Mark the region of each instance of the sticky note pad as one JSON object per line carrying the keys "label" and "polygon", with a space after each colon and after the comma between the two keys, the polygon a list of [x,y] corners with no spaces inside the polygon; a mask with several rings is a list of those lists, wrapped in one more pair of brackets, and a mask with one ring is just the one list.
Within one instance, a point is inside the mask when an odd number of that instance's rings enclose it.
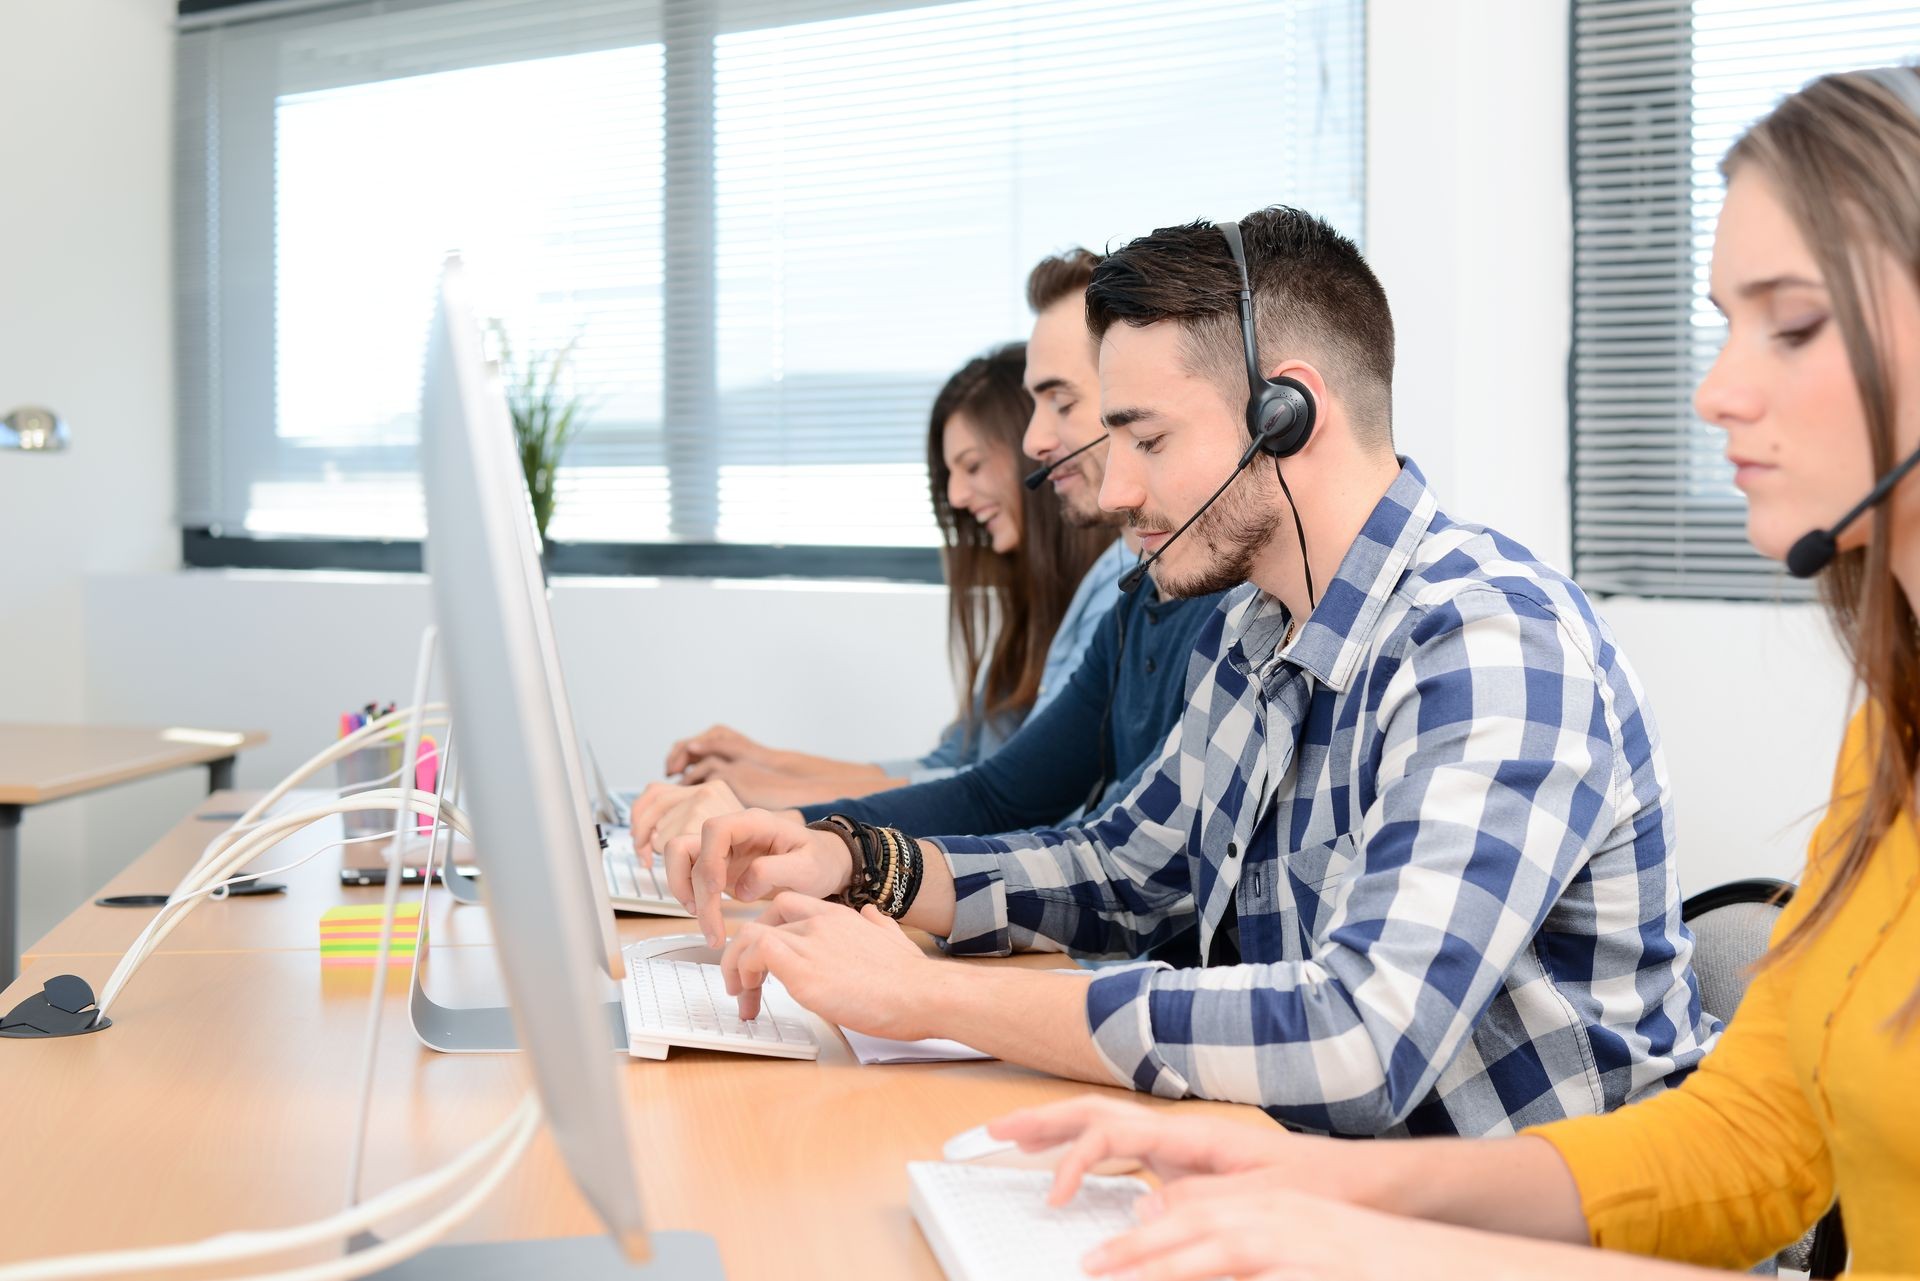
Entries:
{"label": "sticky note pad", "polygon": [[[322,965],[373,966],[377,961],[384,908],[378,904],[337,906],[323,914],[320,924],[320,950]],[[389,951],[389,964],[412,964],[419,919],[419,904],[416,900],[396,904]]]}

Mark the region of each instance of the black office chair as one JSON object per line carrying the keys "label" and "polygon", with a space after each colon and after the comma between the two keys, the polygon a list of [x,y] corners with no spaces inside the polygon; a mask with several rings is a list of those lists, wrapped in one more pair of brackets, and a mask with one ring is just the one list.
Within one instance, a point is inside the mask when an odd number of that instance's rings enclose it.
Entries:
{"label": "black office chair", "polygon": [[[1764,877],[1729,882],[1692,896],[1684,901],[1681,915],[1696,939],[1693,963],[1704,1009],[1725,1023],[1730,1020],[1745,994],[1753,965],[1765,951],[1778,915],[1793,895],[1792,884]],[[1813,1281],[1831,1281],[1845,1267],[1848,1255],[1838,1202],[1804,1238],[1781,1251],[1772,1265],[1807,1272]]]}

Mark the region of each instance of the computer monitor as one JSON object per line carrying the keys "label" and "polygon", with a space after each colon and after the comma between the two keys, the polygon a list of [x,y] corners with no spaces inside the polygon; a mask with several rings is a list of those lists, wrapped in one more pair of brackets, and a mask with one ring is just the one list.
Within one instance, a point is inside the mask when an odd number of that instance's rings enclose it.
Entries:
{"label": "computer monitor", "polygon": [[[578,852],[597,927],[581,938],[593,950],[594,964],[616,982],[625,975],[597,834],[588,804],[588,785],[540,561],[540,546],[530,500],[512,442],[511,421],[499,381],[483,355],[477,319],[466,293],[464,270],[456,258],[449,258],[444,271],[435,340],[442,341],[451,329],[463,333],[464,344],[447,343],[438,362],[430,349],[423,392],[421,438],[429,511],[428,570],[436,574],[436,553],[451,572],[478,571],[482,545],[465,537],[436,539],[433,528],[436,463],[447,471],[440,512],[445,522],[484,521],[504,544],[483,549],[510,573],[516,566],[525,601],[515,615],[531,628],[547,691],[545,707],[552,723],[570,799],[571,846]],[[446,645],[448,616],[442,612],[441,638]]]}
{"label": "computer monitor", "polygon": [[629,1257],[644,1257],[646,1241],[636,1173],[628,1148],[625,1101],[607,1036],[603,933],[611,936],[611,912],[595,902],[582,828],[584,784],[570,768],[560,708],[564,703],[537,574],[527,563],[524,526],[531,521],[501,387],[487,366],[461,268],[450,260],[442,279],[440,304],[428,346],[421,432],[428,527],[427,560],[474,841],[516,1028],[561,1152],[587,1200]]}

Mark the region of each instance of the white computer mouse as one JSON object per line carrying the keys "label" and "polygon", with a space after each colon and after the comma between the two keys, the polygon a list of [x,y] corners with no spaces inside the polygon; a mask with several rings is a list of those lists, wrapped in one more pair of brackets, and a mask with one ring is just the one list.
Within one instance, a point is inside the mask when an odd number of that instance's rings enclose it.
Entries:
{"label": "white computer mouse", "polygon": [[[1067,1150],[1066,1144],[1027,1153],[1016,1143],[992,1137],[983,1124],[964,1131],[948,1140],[943,1147],[942,1155],[947,1162],[1014,1168],[1052,1170]],[[1142,1168],[1138,1161],[1130,1158],[1111,1158],[1095,1165],[1091,1174],[1114,1175],[1136,1172]]]}
{"label": "white computer mouse", "polygon": [[688,961],[701,964],[719,964],[724,950],[708,947],[704,937],[698,934],[675,934],[643,939],[627,945],[621,951],[631,959]]}

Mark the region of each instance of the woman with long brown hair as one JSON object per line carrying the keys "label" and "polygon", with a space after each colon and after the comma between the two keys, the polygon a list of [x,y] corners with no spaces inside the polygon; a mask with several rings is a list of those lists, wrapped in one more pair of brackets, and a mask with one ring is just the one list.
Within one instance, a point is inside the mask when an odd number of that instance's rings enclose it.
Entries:
{"label": "woman with long brown hair", "polygon": [[1033,413],[1033,402],[1024,387],[1025,343],[1009,343],[971,360],[950,378],[932,403],[927,435],[930,494],[941,536],[949,598],[949,637],[967,692],[957,716],[931,751],[917,758],[863,764],[767,747],[722,724],[673,745],[665,770],[688,784],[719,778],[746,805],[789,807],[859,795],[940,776],[971,764],[1009,738],[1038,703],[1050,644],[1085,574],[1114,538],[1114,530],[1070,526],[1053,495],[1023,486],[1020,440]]}
{"label": "woman with long brown hair", "polygon": [[[1093,1098],[1015,1115],[991,1128],[1031,1149],[1072,1141],[1054,1190],[1063,1199],[1095,1161],[1118,1155],[1143,1159],[1168,1181],[1143,1207],[1145,1222],[1087,1259],[1090,1274],[1133,1278],[1493,1276],[1624,1278],[1701,1275],[1678,1264],[1744,1268],[1799,1238],[1839,1197],[1858,1275],[1920,1276],[1920,843],[1913,812],[1920,748],[1920,483],[1901,480],[1920,449],[1920,69],[1907,66],[1823,77],[1787,99],[1736,143],[1721,166],[1729,182],[1710,269],[1713,301],[1728,317],[1728,341],[1695,397],[1701,417],[1725,430],[1755,547],[1808,573],[1832,551],[1822,588],[1861,694],[1802,883],[1720,1044],[1681,1086],[1611,1114],[1553,1123],[1512,1139],[1351,1143],[1179,1119]],[[1887,499],[1848,524],[1841,520],[1882,480]]]}

